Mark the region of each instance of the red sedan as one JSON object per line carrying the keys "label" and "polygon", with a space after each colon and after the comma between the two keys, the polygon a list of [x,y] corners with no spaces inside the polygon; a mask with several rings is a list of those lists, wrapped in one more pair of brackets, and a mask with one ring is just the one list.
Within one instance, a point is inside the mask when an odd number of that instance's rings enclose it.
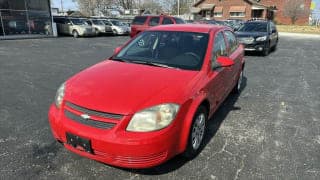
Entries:
{"label": "red sedan", "polygon": [[49,110],[49,120],[54,138],[65,146],[69,150],[80,155],[115,166],[134,168],[146,168],[158,165],[178,154],[182,154],[189,158],[195,157],[204,145],[203,140],[206,132],[207,122],[231,91],[238,92],[241,87],[244,65],[244,49],[237,41],[231,29],[227,27],[206,25],[185,24],[179,25],[158,26],[150,29],[138,35],[122,47],[116,49],[113,56],[77,74],[69,79],[58,89],[55,99]]}

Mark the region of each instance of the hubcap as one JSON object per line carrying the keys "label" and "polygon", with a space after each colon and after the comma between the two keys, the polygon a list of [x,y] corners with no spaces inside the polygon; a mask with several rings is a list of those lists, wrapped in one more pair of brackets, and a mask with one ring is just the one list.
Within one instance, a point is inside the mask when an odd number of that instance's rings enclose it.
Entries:
{"label": "hubcap", "polygon": [[199,147],[203,139],[205,128],[205,113],[204,115],[203,113],[198,115],[193,125],[192,132],[192,146],[194,150],[197,150]]}
{"label": "hubcap", "polygon": [[238,90],[240,90],[242,82],[243,76],[243,71],[241,71],[238,82],[237,87]]}

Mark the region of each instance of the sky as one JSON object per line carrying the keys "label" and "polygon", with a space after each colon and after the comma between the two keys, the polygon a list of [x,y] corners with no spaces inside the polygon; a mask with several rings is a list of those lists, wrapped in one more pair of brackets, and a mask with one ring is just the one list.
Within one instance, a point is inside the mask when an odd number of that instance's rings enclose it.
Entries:
{"label": "sky", "polygon": [[314,13],[313,11],[313,16],[317,18],[320,18],[320,0],[313,0],[311,1],[315,4]]}
{"label": "sky", "polygon": [[[77,8],[77,3],[76,3],[71,0],[62,0],[64,10],[76,10]],[[52,7],[61,9],[61,0],[51,0],[52,2]]]}

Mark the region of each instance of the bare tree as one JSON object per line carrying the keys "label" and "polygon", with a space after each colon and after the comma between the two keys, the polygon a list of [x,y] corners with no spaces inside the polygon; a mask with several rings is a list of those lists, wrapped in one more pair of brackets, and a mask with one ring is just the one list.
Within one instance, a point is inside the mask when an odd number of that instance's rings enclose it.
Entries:
{"label": "bare tree", "polygon": [[308,16],[308,15],[310,12],[309,8],[305,6],[305,0],[286,0],[284,10],[283,8],[283,12],[284,16],[289,17],[291,19],[291,23],[294,24],[299,18]]}
{"label": "bare tree", "polygon": [[[172,7],[172,13],[174,14],[178,14],[179,11],[179,15],[180,14],[185,14],[190,12],[190,8],[192,4],[190,0],[182,0],[178,1],[175,1]],[[178,5],[179,2],[179,6]],[[179,7],[179,10],[178,9]]]}
{"label": "bare tree", "polygon": [[152,12],[152,13],[159,14],[163,12],[162,6],[156,1],[144,1],[140,6],[139,8],[144,10],[148,10]]}
{"label": "bare tree", "polygon": [[97,10],[98,11],[103,12],[109,6],[112,4],[113,4],[113,0],[74,0],[77,2],[81,13],[87,16],[92,16],[96,15]]}
{"label": "bare tree", "polygon": [[119,5],[121,6],[125,9],[131,9],[135,7],[136,5],[135,0],[118,0]]}

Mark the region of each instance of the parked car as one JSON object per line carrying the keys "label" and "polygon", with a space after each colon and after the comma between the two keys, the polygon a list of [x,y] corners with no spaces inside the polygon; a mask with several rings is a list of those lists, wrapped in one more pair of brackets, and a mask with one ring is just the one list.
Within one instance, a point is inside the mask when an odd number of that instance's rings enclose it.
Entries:
{"label": "parked car", "polygon": [[146,168],[158,165],[181,153],[188,158],[193,158],[199,153],[204,145],[204,138],[207,131],[207,122],[226,98],[231,91],[240,92],[243,75],[244,63],[244,49],[238,43],[230,27],[187,24],[172,26],[157,26],[137,35],[122,47],[116,48],[112,57],[93,66],[75,75],[62,84],[58,89],[55,99],[49,110],[49,120],[54,138],[69,150],[80,155],[115,166],[131,168]]}
{"label": "parked car", "polygon": [[275,25],[272,21],[259,20],[257,21],[249,21],[244,23],[239,29],[236,33],[237,36],[240,42],[241,43],[245,46],[245,50],[248,51],[257,51],[262,52],[263,55],[266,56],[269,54],[270,50],[272,50],[276,49],[279,39],[278,32]]}
{"label": "parked car", "polygon": [[103,21],[98,19],[88,19],[86,20],[87,24],[88,24],[93,27],[97,35],[99,35],[109,33],[114,33],[108,29]]}
{"label": "parked car", "polygon": [[57,25],[57,29],[59,34],[71,35],[76,38],[80,36],[95,36],[96,34],[95,30],[91,26],[86,23],[86,19],[82,18],[66,17],[62,17],[56,16],[55,18],[54,16],[54,21]]}
{"label": "parked car", "polygon": [[122,21],[111,19],[106,19],[108,20],[104,20],[105,24],[111,27],[112,30],[114,35],[129,35],[130,33],[130,27],[124,23],[120,22]]}
{"label": "parked car", "polygon": [[186,22],[180,18],[170,16],[162,15],[158,16],[150,15],[147,16],[136,16],[133,20],[131,24],[131,30],[130,37],[133,37],[139,33],[151,27],[159,25],[176,24],[185,24]]}

